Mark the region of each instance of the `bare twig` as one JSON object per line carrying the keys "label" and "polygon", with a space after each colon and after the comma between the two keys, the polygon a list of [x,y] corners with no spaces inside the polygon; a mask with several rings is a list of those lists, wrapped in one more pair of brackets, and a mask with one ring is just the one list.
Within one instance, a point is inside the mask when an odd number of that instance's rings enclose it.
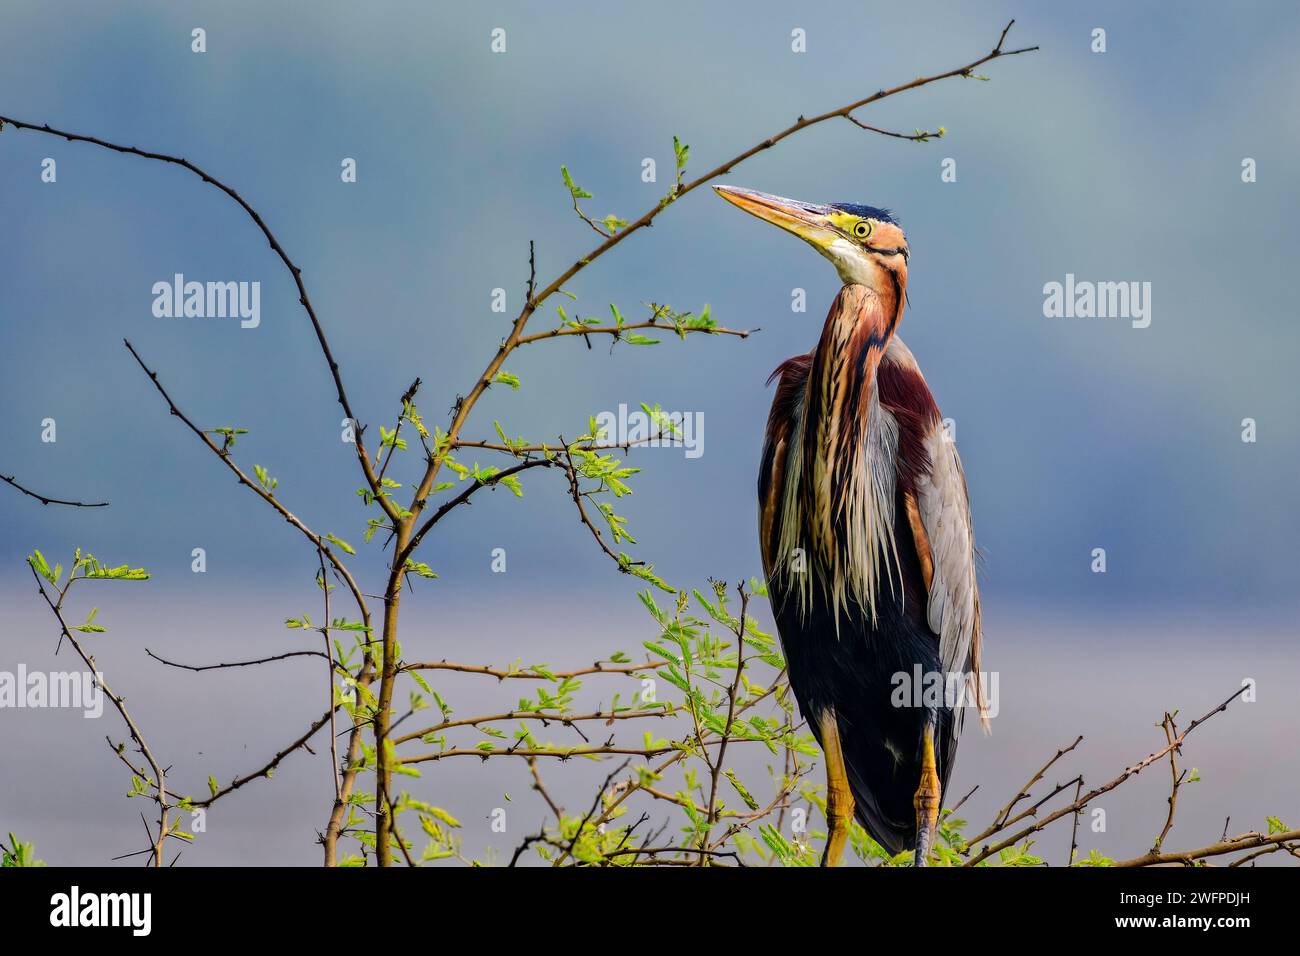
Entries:
{"label": "bare twig", "polygon": [[1115,862],[1113,867],[1124,868],[1142,867],[1175,863],[1191,864],[1208,858],[1261,847],[1279,846],[1300,840],[1300,829],[1270,834],[1250,833],[1193,850],[1177,852],[1158,852],[1154,850],[1143,856]]}
{"label": "bare twig", "polygon": [[43,495],[28,488],[16,481],[14,476],[0,475],[0,480],[8,484],[22,493],[39,501],[44,505],[51,504],[83,508],[94,508],[107,507],[109,502],[97,502],[91,503],[53,498]]}
{"label": "bare twig", "polygon": [[[160,868],[163,864],[163,845],[169,832],[168,822],[170,806],[166,789],[165,770],[154,756],[137,725],[125,706],[125,699],[112,690],[97,667],[94,657],[87,652],[65,620],[63,613],[63,601],[75,578],[71,576],[61,591],[54,585],[58,600],[51,599],[35,566],[29,563],[29,567],[38,586],[38,590],[59,625],[61,633],[60,641],[67,640],[89,669],[101,690],[113,705],[126,725],[128,732],[153,773],[153,780],[149,781],[148,774],[137,774],[148,783],[152,783],[156,790],[155,800],[159,808],[158,833],[156,840],[151,836],[153,865]],[[131,765],[121,750],[114,748],[121,758]]]}
{"label": "bare twig", "polygon": [[[1069,805],[1047,815],[1009,837],[991,845],[986,845],[965,862],[963,866],[974,866],[1005,848],[1011,847],[1065,815],[1077,812],[1098,797],[1113,790],[1181,744],[1196,728],[1215,715],[1223,711],[1247,690],[1244,686],[1218,706],[1201,717],[1193,721],[1165,747],[1130,766],[1110,781],[1092,790]],[[973,840],[969,843],[972,847],[980,840]]]}
{"label": "bare twig", "polygon": [[161,656],[146,648],[147,655],[165,665],[176,668],[197,672],[221,669],[246,667],[284,660],[296,657],[327,657],[323,652],[314,650],[305,650],[293,651],[253,660],[219,663],[207,665],[188,665],[172,661]]}

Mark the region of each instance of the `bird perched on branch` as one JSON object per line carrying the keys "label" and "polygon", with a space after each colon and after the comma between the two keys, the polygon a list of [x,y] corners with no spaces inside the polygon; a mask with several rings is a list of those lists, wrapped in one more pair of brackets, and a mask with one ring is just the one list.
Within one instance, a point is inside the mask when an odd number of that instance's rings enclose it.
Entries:
{"label": "bird perched on branch", "polygon": [[914,849],[916,866],[927,865],[966,707],[974,705],[987,729],[985,701],[979,677],[981,632],[973,534],[962,466],[914,356],[896,334],[905,303],[909,250],[902,228],[886,210],[855,204],[810,204],[733,186],[713,187],[728,202],[803,239],[834,265],[842,282],[813,351],[784,361],[771,376],[778,381],[767,427],[759,477],[760,543],[769,593],[787,662],[790,686],[826,757],[828,833],[823,865],[838,865],[853,815],[890,854]]}

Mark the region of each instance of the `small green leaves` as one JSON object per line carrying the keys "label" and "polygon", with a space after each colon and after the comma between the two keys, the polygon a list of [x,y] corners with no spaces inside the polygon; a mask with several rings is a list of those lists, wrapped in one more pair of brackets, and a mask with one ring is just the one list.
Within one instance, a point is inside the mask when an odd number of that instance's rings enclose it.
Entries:
{"label": "small green leaves", "polygon": [[428,814],[448,826],[455,828],[459,828],[463,825],[456,818],[446,811],[438,807],[429,805],[423,805],[423,812]]}
{"label": "small green leaves", "polygon": [[406,450],[408,446],[406,440],[398,436],[398,429],[389,430],[380,424],[381,443],[381,447],[392,447],[396,450]]}
{"label": "small green leaves", "polygon": [[362,622],[351,621],[345,618],[336,618],[331,621],[330,628],[332,630],[365,633],[370,633],[373,629]]}
{"label": "small green leaves", "polygon": [[218,794],[220,789],[215,776],[209,775],[208,780],[208,784],[210,795],[215,798]]}
{"label": "small green leaves", "polygon": [[29,564],[37,573],[51,584],[57,587],[61,573],[57,574],[50,567],[44,556],[40,550],[34,550],[27,560]]}
{"label": "small green leaves", "polygon": [[[112,568],[106,568],[90,554],[77,549],[74,555],[74,560],[71,572],[64,588],[65,592],[75,580],[122,580],[137,581],[148,580],[150,576],[145,570],[124,565]],[[27,560],[34,571],[56,588],[62,577],[63,569],[60,564],[51,569],[41,550],[34,550]],[[87,625],[92,625],[95,612],[93,612],[85,624],[74,629],[80,630]],[[92,626],[85,632],[92,633],[102,630]]]}
{"label": "small green leaves", "polygon": [[1075,861],[1074,866],[1079,867],[1109,867],[1114,865],[1115,860],[1106,856],[1099,851],[1094,849],[1090,852],[1088,856]]}
{"label": "small green leaves", "polygon": [[150,574],[139,568],[132,569],[125,565],[112,568],[102,568],[96,562],[94,566],[85,570],[81,576],[86,579],[120,580],[139,581],[150,579]]}
{"label": "small green leaves", "polygon": [[430,436],[426,427],[413,402],[407,399],[404,404],[403,418],[413,426],[421,437],[427,440]]}
{"label": "small green leaves", "polygon": [[690,146],[681,142],[675,134],[673,140],[673,145],[677,178],[677,186],[681,185],[690,154]]}
{"label": "small green leaves", "polygon": [[513,390],[518,390],[521,385],[520,379],[515,375],[504,370],[500,370],[493,381],[495,383],[508,385]]}
{"label": "small green leaves", "polygon": [[107,629],[93,623],[98,613],[98,608],[93,606],[84,624],[72,626],[72,629],[84,633],[104,633]]}
{"label": "small green leaves", "polygon": [[8,837],[9,841],[8,846],[0,842],[0,868],[35,867],[44,867],[46,863],[35,858],[34,844],[19,841],[13,832],[9,832]]}
{"label": "small green leaves", "polygon": [[[428,564],[416,560],[412,558],[408,558],[405,565],[406,572],[428,579],[437,579],[438,575],[431,568]],[[418,679],[428,692],[428,686],[422,683],[423,678]]]}
{"label": "small green leaves", "polygon": [[258,483],[263,491],[270,496],[274,496],[274,492],[278,485],[278,479],[272,478],[263,466],[255,464],[254,469],[255,476]]}
{"label": "small green leaves", "polygon": [[[586,224],[603,237],[608,238],[628,226],[628,222],[612,213],[599,220],[594,219],[584,212],[579,203],[580,199],[593,198],[593,194],[575,183],[566,166],[562,166],[561,171],[564,184],[570,195],[574,211]],[[571,297],[571,293],[563,293]]]}
{"label": "small green leaves", "polygon": [[230,427],[222,427],[208,430],[204,434],[216,435],[221,436],[223,440],[221,450],[223,453],[234,447],[236,443],[237,436],[249,433],[247,429]]}
{"label": "small green leaves", "polygon": [[493,423],[495,431],[502,443],[509,450],[517,455],[528,446],[529,442],[521,437],[512,438],[508,436],[500,422],[495,419]]}
{"label": "small green leaves", "polygon": [[356,551],[350,544],[331,533],[328,533],[324,536],[326,540],[340,548],[349,555],[355,555]]}
{"label": "small green leaves", "polygon": [[759,804],[752,795],[742,784],[733,770],[729,768],[724,770],[724,775],[749,809],[756,812],[759,808]]}
{"label": "small green leaves", "polygon": [[661,436],[671,435],[680,438],[682,433],[679,423],[670,415],[662,411],[660,406],[657,402],[653,407],[641,402],[640,406],[657,430],[657,434]]}
{"label": "small green leaves", "polygon": [[570,174],[566,166],[562,165],[561,170],[564,183],[574,201],[585,198],[593,198],[593,194],[587,191],[575,183]]}
{"label": "small green leaves", "polygon": [[667,593],[677,593],[673,587],[653,573],[653,566],[633,561],[629,556],[623,553],[619,553],[619,563],[622,570],[639,578]]}

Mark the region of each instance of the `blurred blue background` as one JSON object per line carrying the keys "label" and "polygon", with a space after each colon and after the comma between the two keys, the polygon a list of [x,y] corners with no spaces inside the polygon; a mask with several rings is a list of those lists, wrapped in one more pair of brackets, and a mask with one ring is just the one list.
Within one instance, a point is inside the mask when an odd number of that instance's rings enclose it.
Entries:
{"label": "blurred blue background", "polygon": [[[1229,813],[1248,829],[1284,807],[1299,781],[1286,741],[1296,730],[1297,466],[1295,260],[1298,239],[1296,6],[1252,3],[1228,18],[1209,4],[1048,8],[1022,4],[688,4],[482,4],[14,3],[0,14],[0,113],[186,157],[243,192],[300,265],[372,444],[413,378],[431,425],[471,384],[519,311],[531,238],[544,282],[594,245],[559,181],[561,163],[594,195],[589,212],[636,218],[668,189],[674,133],[689,145],[696,175],[806,115],[978,57],[1015,15],[1009,46],[1040,43],[1041,52],[988,64],[989,83],[954,79],[871,106],[861,119],[894,130],[946,126],[946,138],[921,145],[874,136],[841,121],[822,124],[743,164],[725,180],[807,200],[863,202],[893,208],[911,240],[910,305],[901,330],[957,431],[985,561],[986,665],[1002,672],[1002,713],[989,740],[967,740],[955,787],[984,782],[971,813],[994,807],[1057,746],[1095,731],[1093,779],[1151,751],[1163,709],[1208,710],[1249,676],[1263,681],[1259,699],[1205,729],[1204,782],[1182,825],[1209,843]],[[314,668],[214,675],[162,674],[143,646],[202,662],[294,646],[278,622],[313,607],[314,554],[171,418],[120,342],[128,336],[196,422],[250,428],[235,450],[279,477],[279,497],[314,527],[359,543],[366,516],[327,373],[289,277],[239,207],[182,170],[9,128],[0,134],[0,470],[49,495],[112,501],[98,511],[49,509],[0,487],[0,669],[65,667],[22,560],[36,546],[54,559],[77,547],[152,571],[151,583],[103,595],[102,662],[196,781],[249,769],[320,711]],[[704,456],[664,448],[634,453],[636,494],[623,505],[642,557],[678,584],[758,573],[753,486],[769,395],[763,381],[781,359],[810,349],[839,280],[819,256],[698,190],[571,283],[573,313],[641,315],[648,300],[711,310],[722,325],[763,330],[746,341],[698,338],[641,349],[563,340],[528,347],[507,364],[524,388],[491,390],[466,436],[576,434],[590,414],[644,401],[705,416]],[[593,548],[552,475],[526,475],[527,500],[492,494],[445,522],[423,556],[442,575],[405,606],[407,656],[577,660],[650,637],[625,579]],[[0,823],[24,833],[51,862],[100,862],[138,839],[118,765],[78,714],[2,711]],[[275,781],[224,806],[232,826],[189,851],[194,862],[311,862],[324,767],[300,754]],[[180,272],[193,279],[261,281],[262,323],[152,317],[152,284]],[[1043,285],[1078,279],[1152,283],[1152,323],[1043,317]],[[525,782],[520,767],[428,776],[432,793],[463,812]],[[1160,825],[1161,780],[1094,845],[1139,853]],[[380,590],[383,560],[374,547],[353,562],[367,589]],[[469,828],[467,847],[515,841]],[[358,183],[340,182],[342,158],[357,159]],[[808,312],[791,313],[791,289],[807,289]],[[208,53],[190,52],[192,28],[206,29]],[[207,549],[208,573],[190,572],[194,547]],[[495,287],[508,290],[507,315],[489,309]],[[1108,573],[1091,573],[1092,549],[1106,548]],[[641,182],[642,158],[657,160],[659,182]],[[57,420],[58,443],[41,443],[42,419]],[[43,158],[57,160],[57,184],[40,182]],[[493,28],[506,29],[507,53],[489,51]],[[1258,421],[1258,442],[1242,443],[1242,419]],[[1243,158],[1257,160],[1258,182],[1241,182]],[[806,30],[807,53],[790,52],[793,28]],[[1107,30],[1107,53],[1090,52],[1095,27]],[[507,574],[489,568],[496,547],[508,551]],[[956,160],[957,182],[940,181],[944,159]]]}

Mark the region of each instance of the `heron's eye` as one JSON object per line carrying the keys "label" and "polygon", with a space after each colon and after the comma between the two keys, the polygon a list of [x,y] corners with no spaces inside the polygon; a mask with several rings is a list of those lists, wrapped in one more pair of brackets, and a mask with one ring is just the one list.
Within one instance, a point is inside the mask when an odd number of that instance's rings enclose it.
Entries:
{"label": "heron's eye", "polygon": [[864,240],[870,236],[872,229],[870,222],[866,220],[860,220],[852,226],[852,235],[860,240]]}

